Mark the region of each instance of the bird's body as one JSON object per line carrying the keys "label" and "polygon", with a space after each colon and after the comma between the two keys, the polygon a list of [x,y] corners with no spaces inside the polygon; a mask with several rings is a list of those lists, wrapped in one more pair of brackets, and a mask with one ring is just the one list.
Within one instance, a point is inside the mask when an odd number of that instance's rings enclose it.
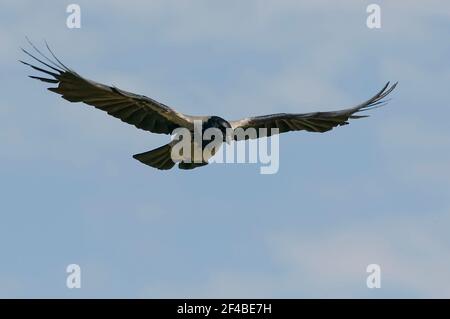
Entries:
{"label": "bird's body", "polygon": [[[49,83],[58,84],[58,86],[48,90],[61,95],[65,99],[71,102],[82,102],[107,112],[108,114],[136,127],[153,133],[166,134],[173,134],[174,130],[184,129],[192,133],[192,150],[202,151],[209,142],[202,139],[199,143],[193,138],[196,133],[202,134],[210,128],[216,129],[223,134],[223,142],[232,139],[237,140],[261,137],[265,128],[268,136],[272,134],[303,130],[314,132],[326,132],[337,126],[348,124],[348,120],[366,117],[366,115],[357,115],[356,113],[380,106],[386,102],[382,100],[394,89],[397,83],[390,86],[388,82],[383,89],[370,99],[354,107],[332,112],[318,112],[299,114],[293,114],[283,113],[247,118],[235,121],[229,121],[217,116],[192,116],[183,114],[164,104],[145,96],[124,91],[115,87],[104,85],[84,78],[61,63],[51,50],[46,46],[53,57],[54,61],[45,56],[30,42],[31,46],[43,57],[44,61],[23,50],[28,55],[49,69],[45,69],[22,61],[20,61],[36,70],[51,76],[52,78],[33,76],[29,77]],[[190,169],[206,165],[209,158],[202,158],[200,162],[192,160],[192,154],[183,154],[183,158],[173,159],[172,150],[176,141],[173,140],[168,144],[148,152],[132,156],[143,163],[159,169],[170,169],[179,161],[179,169]],[[255,129],[256,135],[251,136],[247,135],[235,134],[236,131]],[[196,132],[196,123],[200,124],[200,131]]]}
{"label": "bird's body", "polygon": [[[231,129],[230,123],[223,119],[217,116],[196,116],[194,122],[194,127],[189,130],[190,142],[190,149],[192,151],[188,154],[182,154],[177,158],[180,163],[179,166],[180,169],[191,169],[207,165],[209,159],[214,155],[217,150],[215,148],[210,154],[203,151],[211,141],[202,138],[208,129],[218,129],[223,137],[222,142],[226,142],[227,136],[227,130]],[[159,148],[144,153],[133,155],[134,158],[147,165],[160,169],[171,169],[175,164],[175,160],[171,150],[180,140],[174,139],[173,141]],[[199,130],[196,131],[195,121],[198,121]],[[198,134],[199,138],[195,138],[195,134]]]}

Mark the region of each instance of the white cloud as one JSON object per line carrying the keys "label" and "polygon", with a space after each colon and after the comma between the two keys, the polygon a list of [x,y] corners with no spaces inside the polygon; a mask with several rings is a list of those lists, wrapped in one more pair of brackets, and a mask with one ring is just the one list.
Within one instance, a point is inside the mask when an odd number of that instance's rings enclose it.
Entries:
{"label": "white cloud", "polygon": [[[410,218],[407,213],[397,214],[393,212],[390,220],[374,217],[370,220],[359,220],[341,227],[334,226],[316,233],[306,232],[301,234],[288,228],[274,232],[267,237],[267,264],[272,264],[275,270],[268,272],[254,271],[246,271],[235,268],[214,269],[204,276],[204,280],[193,282],[188,281],[157,283],[146,287],[140,297],[195,298],[276,298],[281,297],[302,298],[350,298],[354,297],[373,298],[405,298],[409,297],[444,298],[450,297],[449,274],[450,261],[449,246],[444,235],[436,235],[436,229],[442,230],[450,220],[450,210],[442,213],[424,212],[424,216],[419,218]],[[381,290],[371,290],[366,287],[366,267],[373,263],[381,265]]]}
{"label": "white cloud", "polygon": [[378,296],[402,297],[427,297],[448,298],[450,294],[449,279],[450,255],[448,251],[448,244],[444,236],[436,234],[438,229],[444,228],[438,225],[450,222],[450,210],[443,213],[424,212],[422,217],[408,217],[408,214],[393,214],[391,219],[376,217],[372,220],[358,221],[339,228],[334,227],[314,235],[310,234],[304,235],[288,232],[274,234],[271,243],[272,251],[275,258],[284,268],[292,286],[298,286],[299,293],[322,297],[349,297],[364,296],[366,273],[366,266],[373,263],[380,264],[382,271],[382,286]]}

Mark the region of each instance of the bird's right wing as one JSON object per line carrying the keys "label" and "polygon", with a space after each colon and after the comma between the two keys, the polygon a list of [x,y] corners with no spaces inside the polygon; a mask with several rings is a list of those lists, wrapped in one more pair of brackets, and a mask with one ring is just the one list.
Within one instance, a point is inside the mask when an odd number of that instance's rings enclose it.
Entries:
{"label": "bird's right wing", "polygon": [[244,131],[250,128],[256,129],[256,135],[252,134],[248,135],[244,134],[235,134],[235,139],[237,140],[262,137],[260,135],[260,129],[266,129],[266,137],[275,133],[271,129],[278,129],[278,133],[304,130],[312,132],[325,132],[330,130],[337,126],[346,125],[349,119],[354,119],[366,117],[369,115],[356,115],[356,113],[369,110],[373,108],[382,106],[387,102],[382,100],[395,89],[397,82],[392,85],[388,82],[378,93],[368,100],[354,107],[336,111],[324,112],[318,112],[298,114],[283,113],[252,117],[230,122],[231,126],[235,131],[239,128]]}
{"label": "bird's right wing", "polygon": [[[58,84],[58,86],[53,88],[49,88],[50,91],[60,94],[65,99],[71,102],[82,102],[96,107],[121,120],[138,128],[155,133],[171,134],[174,129],[180,127],[192,129],[193,125],[191,117],[180,113],[169,107],[148,97],[124,91],[115,87],[98,83],[84,78],[60,62],[47,45],[48,50],[52,55],[55,61],[48,58],[30,42],[31,46],[47,61],[45,62],[22,49],[27,55],[43,65],[39,67],[23,61],[19,61],[38,71],[42,72],[51,77],[31,76],[30,77],[44,82]],[[44,66],[48,68],[44,70]]]}

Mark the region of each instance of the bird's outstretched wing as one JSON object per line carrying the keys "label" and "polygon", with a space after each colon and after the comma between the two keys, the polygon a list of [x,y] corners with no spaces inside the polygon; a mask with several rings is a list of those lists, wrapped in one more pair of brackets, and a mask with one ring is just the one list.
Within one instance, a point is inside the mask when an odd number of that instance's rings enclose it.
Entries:
{"label": "bird's outstretched wing", "polygon": [[[354,119],[366,117],[369,115],[355,115],[357,113],[379,107],[388,102],[384,98],[393,91],[397,84],[390,85],[389,81],[377,94],[368,100],[354,107],[336,111],[326,112],[318,112],[298,114],[281,113],[256,117],[252,117],[230,122],[233,129],[241,128],[245,130],[249,128],[255,128],[257,137],[261,137],[259,128],[267,128],[267,136],[272,135],[271,129],[275,128],[279,129],[279,133],[294,131],[304,130],[312,132],[325,132],[330,130],[337,126],[346,125],[349,119]],[[255,136],[250,135],[235,134],[235,140],[254,138]]]}
{"label": "bird's outstretched wing", "polygon": [[37,62],[43,64],[38,66],[23,61],[19,61],[29,66],[35,70],[45,73],[47,76],[30,76],[30,77],[47,83],[58,84],[57,87],[47,88],[51,91],[59,94],[65,99],[71,102],[83,102],[102,110],[126,123],[131,124],[141,129],[155,133],[171,134],[174,129],[180,127],[185,127],[192,130],[193,124],[189,116],[182,114],[163,104],[145,96],[124,91],[115,87],[101,84],[84,78],[64,65],[53,53],[47,44],[47,48],[54,59],[54,61],[46,56],[30,42],[30,44],[42,58],[38,58],[22,48],[22,51]]}

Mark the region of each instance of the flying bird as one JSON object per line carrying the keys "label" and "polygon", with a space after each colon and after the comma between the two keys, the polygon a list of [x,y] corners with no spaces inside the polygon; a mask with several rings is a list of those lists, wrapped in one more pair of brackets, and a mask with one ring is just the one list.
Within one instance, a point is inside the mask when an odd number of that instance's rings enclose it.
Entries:
{"label": "flying bird", "polygon": [[[362,111],[366,111],[384,105],[388,101],[383,99],[393,91],[397,84],[390,85],[389,81],[380,91],[371,98],[356,106],[331,112],[291,113],[282,113],[246,118],[234,121],[228,121],[218,116],[194,116],[183,114],[166,105],[146,96],[125,91],[113,86],[104,85],[85,78],[63,64],[55,55],[46,42],[46,46],[51,57],[47,56],[29,41],[36,54],[33,55],[25,49],[21,50],[39,64],[35,65],[24,61],[19,61],[35,70],[44,73],[30,78],[57,85],[47,89],[58,94],[63,98],[71,102],[82,102],[104,111],[117,118],[140,129],[153,133],[164,134],[171,134],[176,128],[185,128],[192,132],[194,131],[194,121],[201,121],[203,131],[209,128],[218,128],[224,135],[224,143],[229,136],[229,131],[234,132],[238,129],[244,129],[252,128],[256,129],[257,135],[249,138],[260,138],[260,128],[267,128],[267,137],[272,134],[272,129],[278,129],[279,134],[291,131],[326,132],[336,127],[348,124],[349,119],[357,119],[369,116],[358,114]],[[133,155],[134,158],[145,164],[161,170],[168,170],[175,166],[176,162],[172,159],[171,152],[174,141],[150,151]],[[179,161],[178,165],[179,169],[191,169],[206,165],[207,159],[199,163],[187,160]],[[231,137],[236,140],[242,139],[238,134]]]}

